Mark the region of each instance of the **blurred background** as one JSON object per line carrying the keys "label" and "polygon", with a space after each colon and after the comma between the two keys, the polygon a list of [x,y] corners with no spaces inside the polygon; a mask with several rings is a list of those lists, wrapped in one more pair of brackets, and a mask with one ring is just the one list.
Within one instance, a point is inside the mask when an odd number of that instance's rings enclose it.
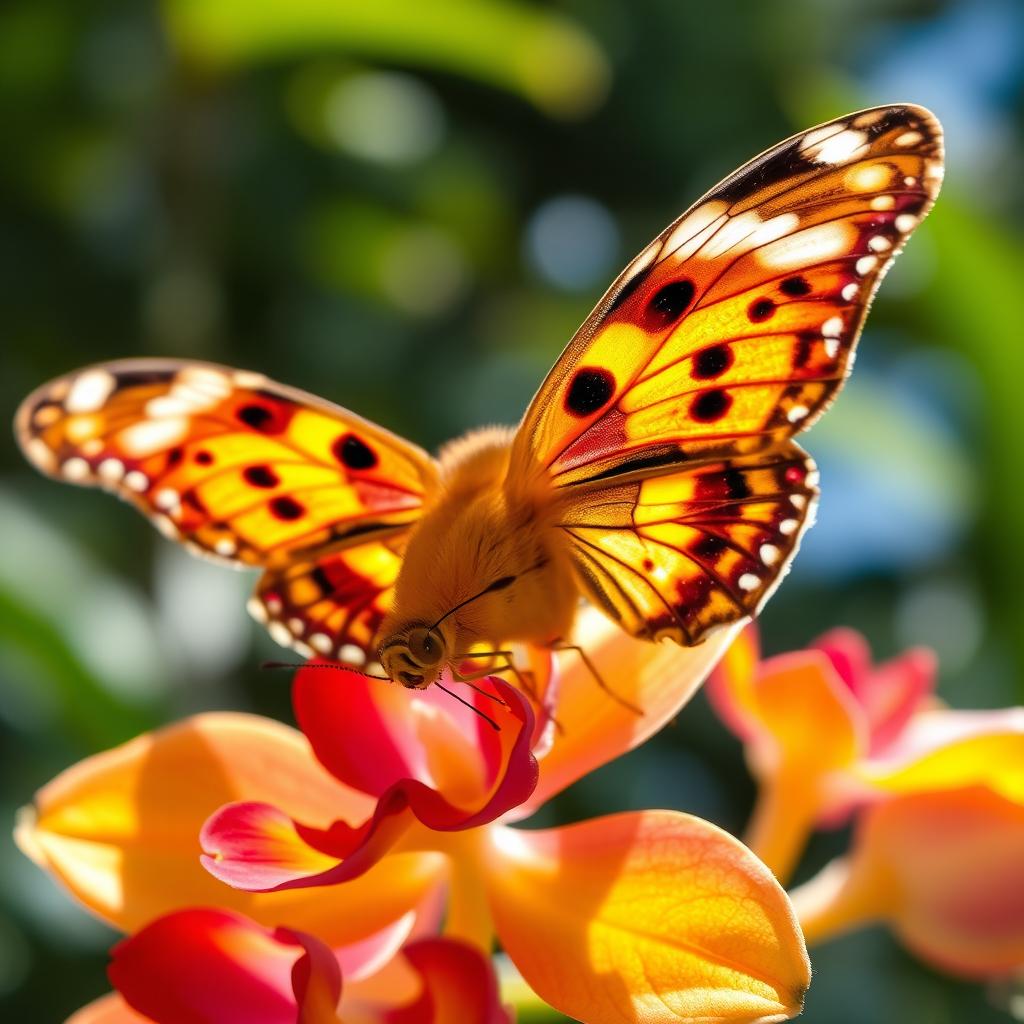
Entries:
{"label": "blurred background", "polygon": [[[3,323],[0,411],[9,421],[20,398],[45,379],[91,361],[131,355],[191,356],[258,370],[346,405],[430,448],[482,422],[515,422],[562,346],[621,267],[668,222],[732,168],[791,132],[860,107],[899,100],[927,104],[946,125],[949,168],[940,203],[886,280],[863,338],[855,374],[837,405],[805,441],[823,470],[820,521],[761,623],[768,652],[800,646],[838,623],[861,628],[881,657],[918,643],[938,650],[943,697],[963,707],[995,707],[1024,699],[1022,607],[1020,282],[1024,261],[1024,6],[1011,0],[680,4],[674,0],[444,0],[358,4],[320,0],[167,0],[160,6],[120,0],[7,0],[0,9],[0,307]],[[246,708],[290,720],[285,681],[256,667],[277,650],[242,610],[252,579],[189,559],[108,495],[63,487],[31,473],[6,430],[0,454],[0,820],[8,821],[39,785],[76,760],[162,722],[205,708]],[[4,836],[0,841],[0,1017],[55,1023],[107,987],[103,969],[112,934],[75,907]],[[571,789],[547,815],[561,822],[630,807],[678,807],[741,831],[754,794],[738,748],[699,697],[671,730]],[[878,929],[818,949],[805,1020],[817,1024],[1006,1020],[985,991],[930,973]],[[802,877],[843,846],[843,835],[821,835],[809,851]]]}

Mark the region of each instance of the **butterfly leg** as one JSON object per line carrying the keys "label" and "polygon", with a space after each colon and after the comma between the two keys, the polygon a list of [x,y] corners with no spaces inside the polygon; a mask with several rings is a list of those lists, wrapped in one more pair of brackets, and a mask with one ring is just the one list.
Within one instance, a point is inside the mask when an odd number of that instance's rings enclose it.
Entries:
{"label": "butterfly leg", "polygon": [[643,717],[644,713],[642,709],[617,693],[611,688],[598,671],[592,660],[581,646],[560,641],[556,641],[550,646],[553,651],[572,651],[576,652],[600,688],[605,694],[638,717]]}
{"label": "butterfly leg", "polygon": [[452,659],[456,664],[466,660],[473,661],[482,658],[501,658],[505,663],[497,668],[491,666],[466,674],[452,669],[452,677],[454,681],[470,684],[475,680],[491,675],[499,675],[508,672],[514,676],[518,685],[534,704],[555,726],[560,734],[564,729],[554,716],[551,708],[542,701],[530,677],[530,673],[524,672],[515,665],[513,659],[513,652],[506,650],[478,652]]}

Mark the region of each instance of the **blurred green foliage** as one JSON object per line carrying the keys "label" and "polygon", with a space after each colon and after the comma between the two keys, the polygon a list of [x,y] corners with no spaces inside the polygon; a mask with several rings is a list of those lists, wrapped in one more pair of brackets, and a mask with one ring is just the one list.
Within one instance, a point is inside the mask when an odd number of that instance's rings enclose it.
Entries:
{"label": "blurred green foliage", "polygon": [[[679,4],[670,0],[384,2],[168,0],[160,7],[117,0],[9,0],[0,11],[0,205],[0,306],[5,320],[0,405],[8,414],[41,381],[86,362],[139,353],[199,357],[256,369],[344,404],[430,447],[483,421],[515,421],[558,351],[622,264],[680,210],[732,168],[794,130],[869,103],[907,100],[929,104],[946,124],[951,168],[939,205],[881,290],[848,392],[807,442],[824,470],[820,523],[762,622],[769,651],[797,646],[840,622],[863,629],[881,655],[918,641],[939,649],[944,696],[962,706],[1000,706],[1024,695],[1020,581],[1024,576],[1024,534],[1019,531],[1022,350],[1020,346],[1022,9],[1010,0]],[[0,806],[7,819],[62,767],[156,723],[206,707],[248,708],[289,719],[286,686],[254,668],[274,647],[242,614],[245,583],[173,552],[138,517],[98,493],[71,491],[31,474],[8,437],[0,453]],[[5,841],[0,847],[0,1010],[4,1019],[54,1022],[107,988],[102,972],[111,933],[88,920]],[[578,784],[545,813],[568,821],[633,806],[680,807],[741,830],[753,793],[738,749],[699,698],[662,737]],[[929,973],[878,930],[819,949],[805,1020],[821,1024],[1002,1020],[983,990]],[[805,873],[842,847],[843,836],[821,835],[808,855]]]}

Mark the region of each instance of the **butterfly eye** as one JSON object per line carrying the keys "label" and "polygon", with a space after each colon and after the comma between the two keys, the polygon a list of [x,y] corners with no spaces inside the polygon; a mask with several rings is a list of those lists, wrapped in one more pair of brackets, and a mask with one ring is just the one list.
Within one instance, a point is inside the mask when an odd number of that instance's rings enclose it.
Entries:
{"label": "butterfly eye", "polygon": [[435,631],[420,627],[410,631],[407,642],[409,653],[420,666],[432,666],[438,664],[443,658],[444,649],[442,640]]}

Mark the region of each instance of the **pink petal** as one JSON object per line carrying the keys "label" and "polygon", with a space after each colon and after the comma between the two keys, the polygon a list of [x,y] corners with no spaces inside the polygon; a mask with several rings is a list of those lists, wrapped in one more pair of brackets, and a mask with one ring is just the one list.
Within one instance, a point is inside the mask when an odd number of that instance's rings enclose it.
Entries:
{"label": "pink petal", "polygon": [[528,699],[514,687],[495,677],[474,684],[489,695],[462,686],[460,694],[496,724],[498,728],[436,687],[414,693],[371,680],[357,673],[310,668],[298,673],[292,695],[296,716],[318,759],[331,773],[349,785],[383,799],[399,788],[416,817],[430,828],[445,830],[465,828],[491,820],[525,800],[537,784],[537,763],[531,751],[535,718]]}

